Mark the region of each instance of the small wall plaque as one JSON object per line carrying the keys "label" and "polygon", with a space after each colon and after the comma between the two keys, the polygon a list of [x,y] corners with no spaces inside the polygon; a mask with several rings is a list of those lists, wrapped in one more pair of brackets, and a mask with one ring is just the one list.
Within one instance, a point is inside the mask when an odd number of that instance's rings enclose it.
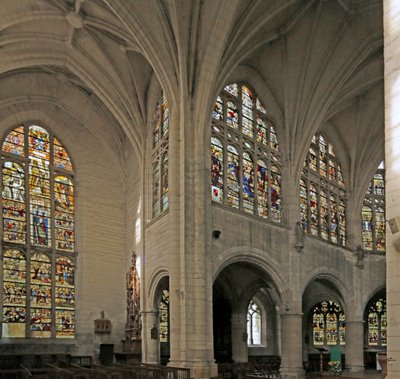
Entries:
{"label": "small wall plaque", "polygon": [[155,325],[156,324],[154,324],[150,331],[151,337],[151,339],[158,339],[158,331]]}
{"label": "small wall plaque", "polygon": [[95,325],[95,333],[111,333],[111,321],[109,320],[104,318],[104,311],[101,311],[101,318],[94,321]]}

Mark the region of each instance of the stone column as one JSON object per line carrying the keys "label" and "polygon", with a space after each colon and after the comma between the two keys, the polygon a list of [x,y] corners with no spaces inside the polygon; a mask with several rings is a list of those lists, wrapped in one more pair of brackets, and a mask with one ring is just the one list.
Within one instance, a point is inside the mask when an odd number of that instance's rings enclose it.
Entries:
{"label": "stone column", "polygon": [[[149,364],[159,364],[159,350],[158,317],[158,312],[153,310],[141,313],[142,323],[142,362]],[[157,328],[157,333],[156,338],[152,338],[151,331],[154,327]]]}
{"label": "stone column", "polygon": [[[209,183],[210,176],[206,174],[205,167],[209,167],[209,159],[205,160],[205,151],[209,151],[209,138],[206,147],[204,137],[203,130],[194,123],[190,110],[192,106],[191,99],[184,97],[170,113],[170,140],[169,151],[170,157],[169,178],[170,188],[169,231],[172,237],[168,254],[170,294],[170,360],[168,365],[189,368],[191,377],[197,379],[217,376],[217,366],[215,362],[213,352],[212,307],[212,259],[208,256],[213,251],[206,249],[207,241],[211,240],[211,226],[206,218],[206,210],[210,206],[209,191],[205,192],[205,183]],[[197,131],[201,136],[195,135]]]}
{"label": "stone column", "polygon": [[385,78],[385,151],[386,186],[386,217],[388,224],[386,231],[386,253],[387,275],[387,305],[388,327],[387,331],[388,341],[387,347],[388,371],[387,379],[400,379],[400,341],[398,337],[400,333],[400,322],[399,318],[400,312],[399,282],[400,278],[400,183],[399,169],[400,155],[400,74],[400,31],[399,27],[400,21],[400,2],[391,0],[384,0],[384,56]]}
{"label": "stone column", "polygon": [[246,325],[247,319],[245,314],[239,313],[241,314],[235,313],[237,314],[232,314],[231,322],[232,332],[232,357],[233,361],[237,363],[242,362],[248,362],[248,353],[247,342]]}
{"label": "stone column", "polygon": [[281,315],[281,371],[282,379],[303,379],[305,378],[302,360],[302,313],[285,313]]}
{"label": "stone column", "polygon": [[345,350],[346,358],[346,366],[353,372],[359,371],[364,369],[364,321],[346,321],[346,346]]}

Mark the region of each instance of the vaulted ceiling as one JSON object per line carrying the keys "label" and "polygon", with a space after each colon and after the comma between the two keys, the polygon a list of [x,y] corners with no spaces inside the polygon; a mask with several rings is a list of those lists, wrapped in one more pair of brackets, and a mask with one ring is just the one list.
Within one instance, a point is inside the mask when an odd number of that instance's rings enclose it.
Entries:
{"label": "vaulted ceiling", "polygon": [[213,100],[225,82],[239,78],[243,73],[273,96],[282,117],[278,130],[286,159],[294,173],[300,172],[311,136],[318,130],[324,131],[334,144],[342,159],[346,178],[352,191],[360,172],[371,174],[383,158],[383,58],[382,5],[380,0],[215,0],[0,0],[0,52],[0,83],[10,77],[24,77],[25,92],[29,85],[29,75],[46,76],[63,88],[71,88],[89,101],[95,109],[100,109],[110,134],[109,144],[122,149],[127,139],[140,156],[143,152],[145,131],[149,112],[148,95],[153,82],[158,82],[166,93],[172,106],[178,107],[189,98],[202,127],[206,128]]}

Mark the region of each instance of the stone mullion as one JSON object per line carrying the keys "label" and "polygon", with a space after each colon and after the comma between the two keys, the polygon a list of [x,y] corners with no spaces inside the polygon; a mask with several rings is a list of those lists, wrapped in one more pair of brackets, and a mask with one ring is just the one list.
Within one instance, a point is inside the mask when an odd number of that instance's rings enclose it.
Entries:
{"label": "stone mullion", "polygon": [[311,182],[309,178],[309,174],[307,170],[307,177],[305,181],[306,186],[307,200],[307,217],[308,223],[307,228],[307,232],[310,236],[311,232],[311,210],[310,203],[311,199],[310,190],[310,186]]}
{"label": "stone mullion", "polygon": [[54,154],[53,155],[54,143],[54,137],[52,133],[50,133],[50,149],[49,172],[50,176],[49,180],[50,190],[50,218],[49,223],[51,226],[51,256],[51,306],[51,337],[56,338],[56,292],[55,284],[56,266],[56,243],[55,220],[55,193],[54,187],[56,174],[53,160]]}
{"label": "stone mullion", "polygon": [[26,258],[26,336],[29,337],[31,336],[30,324],[31,316],[31,259],[32,255],[31,240],[31,215],[30,208],[31,200],[30,202],[29,179],[30,179],[29,174],[29,127],[24,126],[24,138],[26,159],[26,163],[24,168],[25,172],[25,204],[26,236],[26,252],[25,250]]}
{"label": "stone mullion", "polygon": [[26,337],[30,337],[31,335],[30,327],[31,311],[31,299],[30,295],[31,291],[31,255],[29,250],[29,255],[27,250],[26,255],[26,319],[25,317],[26,323]]}

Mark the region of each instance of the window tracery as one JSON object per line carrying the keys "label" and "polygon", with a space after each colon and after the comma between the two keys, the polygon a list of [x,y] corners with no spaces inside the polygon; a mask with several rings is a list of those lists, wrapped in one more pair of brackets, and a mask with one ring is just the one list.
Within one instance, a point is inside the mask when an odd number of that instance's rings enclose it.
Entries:
{"label": "window tracery", "polygon": [[318,237],[326,241],[342,246],[346,246],[346,198],[345,187],[341,167],[336,157],[332,144],[328,143],[324,136],[317,133],[313,138],[309,151],[305,160],[300,183],[300,212],[302,225],[305,233]]}
{"label": "window tracery", "polygon": [[4,290],[2,298],[2,337],[63,338],[73,338],[75,334],[75,308],[74,273],[75,229],[73,168],[69,155],[59,140],[44,128],[35,125],[17,127],[8,133],[3,142],[1,155],[3,240],[3,286]]}
{"label": "window tracery", "polygon": [[224,204],[249,214],[253,214],[267,220],[280,223],[282,218],[281,179],[281,161],[278,142],[274,122],[270,117],[259,99],[248,85],[235,83],[225,86],[217,98],[212,115],[211,158],[211,198],[215,203]]}

